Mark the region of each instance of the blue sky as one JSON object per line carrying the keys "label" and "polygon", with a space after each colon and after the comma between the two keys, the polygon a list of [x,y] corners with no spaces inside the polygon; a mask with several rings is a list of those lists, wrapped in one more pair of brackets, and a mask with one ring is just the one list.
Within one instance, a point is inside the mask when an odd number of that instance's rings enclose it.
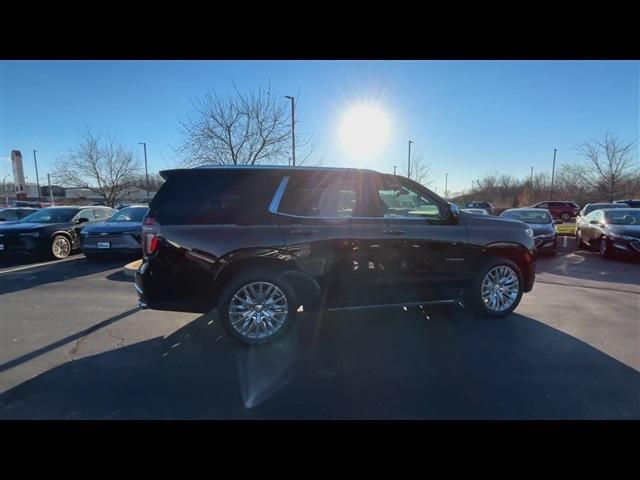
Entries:
{"label": "blue sky", "polygon": [[[171,147],[179,144],[178,119],[187,117],[191,98],[202,96],[209,88],[219,93],[230,92],[232,80],[242,91],[269,84],[276,95],[295,95],[298,99],[296,114],[303,123],[299,129],[315,134],[318,145],[317,153],[325,166],[360,166],[390,172],[395,164],[402,174],[406,168],[407,140],[415,141],[413,148],[430,166],[434,190],[444,192],[444,172],[449,173],[449,191],[468,189],[473,181],[492,171],[523,177],[530,172],[550,171],[554,148],[558,148],[557,163],[574,161],[576,144],[611,131],[630,141],[640,137],[640,63],[631,61],[455,61],[164,61],[1,61],[0,66],[0,151],[4,175],[10,171],[9,157],[12,149],[22,150],[28,181],[35,181],[32,149],[37,149],[41,182],[65,147],[75,144],[86,125],[98,132],[109,132],[142,157],[142,147],[136,143],[147,141],[150,171],[170,167],[176,159]],[[387,148],[364,161],[351,158],[338,140],[338,125],[347,108],[358,103],[376,104],[387,116],[391,129]]]}

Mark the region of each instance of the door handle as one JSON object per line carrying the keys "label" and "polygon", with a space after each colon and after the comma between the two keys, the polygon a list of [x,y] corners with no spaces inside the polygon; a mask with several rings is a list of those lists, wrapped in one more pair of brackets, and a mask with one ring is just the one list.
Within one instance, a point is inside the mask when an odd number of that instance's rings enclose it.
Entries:
{"label": "door handle", "polygon": [[293,229],[288,232],[292,235],[312,235],[318,232],[316,231],[318,230],[310,229]]}
{"label": "door handle", "polygon": [[404,230],[386,229],[382,231],[385,234],[400,235],[405,233],[405,231]]}

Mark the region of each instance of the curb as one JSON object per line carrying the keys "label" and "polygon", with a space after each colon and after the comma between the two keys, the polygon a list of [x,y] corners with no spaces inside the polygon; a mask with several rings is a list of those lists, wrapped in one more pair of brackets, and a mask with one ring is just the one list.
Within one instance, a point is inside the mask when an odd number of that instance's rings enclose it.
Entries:
{"label": "curb", "polygon": [[130,277],[134,277],[136,272],[140,266],[142,262],[142,260],[141,259],[130,263],[124,266],[124,274]]}

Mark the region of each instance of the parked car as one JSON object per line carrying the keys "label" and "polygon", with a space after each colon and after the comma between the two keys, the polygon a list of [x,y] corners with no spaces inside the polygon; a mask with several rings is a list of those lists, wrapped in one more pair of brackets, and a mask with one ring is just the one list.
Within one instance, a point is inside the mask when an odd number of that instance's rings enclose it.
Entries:
{"label": "parked car", "polygon": [[530,208],[536,208],[545,209],[549,211],[553,218],[559,218],[566,222],[567,222],[578,215],[580,211],[579,205],[573,202],[561,201],[548,201],[535,204]]}
{"label": "parked car", "polygon": [[13,207],[19,207],[34,208],[38,209],[43,207],[43,204],[40,202],[27,201],[19,200],[14,200],[9,202],[10,206]]}
{"label": "parked car", "polygon": [[489,213],[487,210],[479,208],[462,208],[461,211],[472,214],[481,215],[489,215]]}
{"label": "parked car", "polygon": [[481,209],[487,210],[486,211],[490,214],[488,215],[493,215],[494,213],[494,207],[490,202],[480,201],[473,201],[468,203],[467,202],[466,208]]}
{"label": "parked car", "polygon": [[555,228],[555,223],[562,223],[562,220],[554,220],[548,210],[544,210],[537,208],[516,208],[505,210],[499,217],[512,219],[521,221],[527,224],[533,231],[534,238],[536,249],[540,252],[555,254],[557,245],[557,232]]}
{"label": "parked car", "polygon": [[81,249],[85,256],[89,259],[115,254],[135,255],[142,256],[142,250],[141,240],[142,234],[142,221],[148,210],[148,206],[131,206],[118,211],[105,221],[88,225],[81,230]]}
{"label": "parked car", "polygon": [[112,215],[113,210],[107,207],[50,207],[48,208],[40,209],[16,222],[5,225],[0,224],[0,253],[22,253],[36,255],[46,255],[59,259],[65,258],[74,250],[80,247],[78,232],[89,223],[105,219]]}
{"label": "parked car", "polygon": [[531,291],[534,282],[536,257],[532,229],[520,221],[460,213],[458,208],[416,182],[402,177],[368,170],[301,167],[222,167],[168,170],[160,173],[166,180],[151,203],[143,224],[144,259],[134,278],[142,308],[206,313],[216,306],[222,326],[229,335],[243,344],[263,343],[282,335],[294,320],[300,304],[306,310],[371,308],[393,305],[446,304],[462,302],[480,316],[502,317],[517,308],[523,293]]}
{"label": "parked car", "polygon": [[[581,210],[576,218],[576,226],[583,221],[584,217],[596,210],[606,208],[629,208],[628,204],[618,203],[588,203]],[[577,236],[577,229],[576,234]]]}
{"label": "parked car", "polygon": [[35,212],[37,210],[33,208],[23,207],[9,207],[0,209],[0,223],[10,222],[14,222],[19,220]]}
{"label": "parked car", "polygon": [[586,246],[599,249],[600,253],[603,257],[610,258],[618,253],[629,254],[640,257],[640,209],[630,208],[609,208],[591,211],[577,227],[578,246]]}
{"label": "parked car", "polygon": [[613,202],[616,203],[625,204],[632,208],[640,208],[640,200],[636,199],[631,199],[627,200],[617,200]]}

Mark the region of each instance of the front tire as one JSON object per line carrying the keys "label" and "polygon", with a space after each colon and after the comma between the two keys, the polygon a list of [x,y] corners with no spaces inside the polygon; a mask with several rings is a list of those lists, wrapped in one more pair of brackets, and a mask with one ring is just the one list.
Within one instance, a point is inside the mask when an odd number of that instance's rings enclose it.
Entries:
{"label": "front tire", "polygon": [[220,295],[218,302],[218,311],[222,326],[226,333],[241,344],[247,346],[268,343],[280,337],[288,330],[295,319],[298,306],[298,302],[294,291],[286,282],[279,279],[277,272],[265,270],[254,270],[239,274],[228,282]]}
{"label": "front tire", "polygon": [[610,259],[614,257],[614,252],[613,247],[610,243],[608,239],[605,237],[601,237],[600,241],[599,252],[600,250],[600,255],[604,258]]}
{"label": "front tire", "polygon": [[480,317],[502,317],[508,315],[517,307],[521,300],[523,292],[524,280],[521,270],[514,262],[506,259],[497,259],[488,263],[481,271],[467,291],[466,298],[466,304]]}
{"label": "front tire", "polygon": [[57,235],[52,239],[51,248],[51,256],[55,259],[62,259],[67,258],[71,254],[72,246],[71,242],[66,236],[62,235]]}

